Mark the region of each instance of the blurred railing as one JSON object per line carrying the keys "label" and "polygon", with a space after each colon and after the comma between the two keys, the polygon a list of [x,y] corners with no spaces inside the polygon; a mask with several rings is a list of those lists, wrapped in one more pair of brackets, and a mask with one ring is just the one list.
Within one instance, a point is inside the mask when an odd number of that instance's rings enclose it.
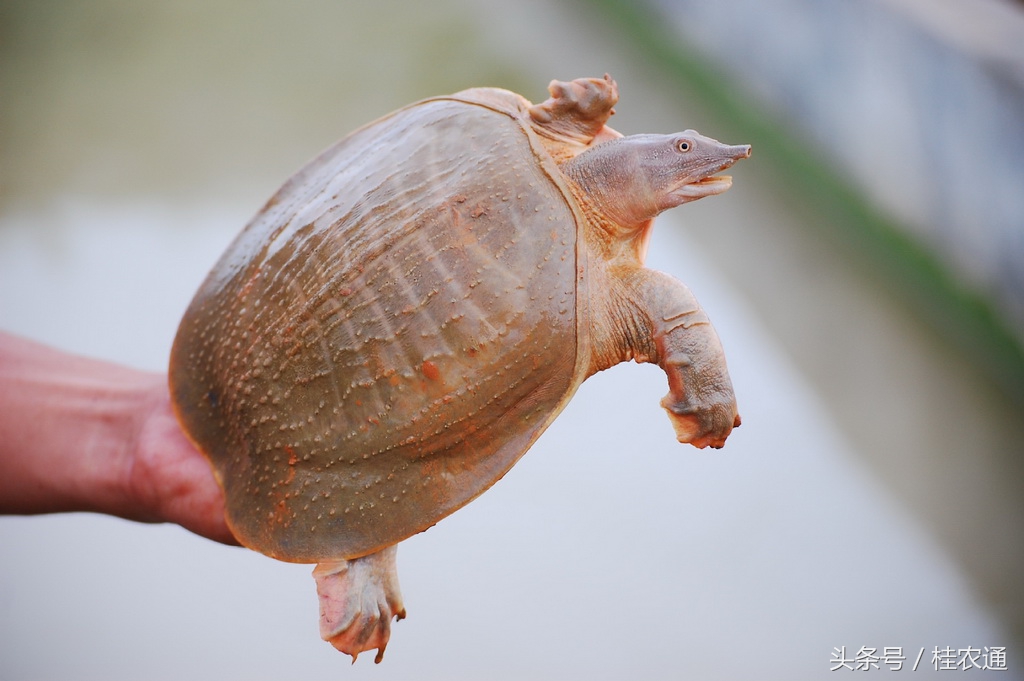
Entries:
{"label": "blurred railing", "polygon": [[[999,0],[923,2],[915,0],[872,0],[856,3],[825,3],[814,0],[699,2],[692,0],[590,0],[605,11],[665,73],[701,93],[723,117],[721,126],[754,145],[758,157],[772,156],[778,180],[803,197],[819,219],[809,221],[856,248],[866,265],[881,273],[913,310],[935,325],[1012,396],[1024,402],[1024,7]],[[748,96],[741,102],[731,88],[738,83]]]}

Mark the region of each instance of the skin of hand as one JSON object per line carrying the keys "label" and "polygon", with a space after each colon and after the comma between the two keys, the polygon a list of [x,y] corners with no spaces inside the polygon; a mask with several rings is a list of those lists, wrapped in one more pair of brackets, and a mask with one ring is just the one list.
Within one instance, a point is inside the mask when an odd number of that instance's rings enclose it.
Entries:
{"label": "skin of hand", "polygon": [[238,545],[225,523],[223,495],[206,458],[192,445],[179,426],[170,403],[166,376],[70,354],[0,331],[0,514],[25,514],[84,511],[104,513],[140,522],[174,522],[201,536],[227,544]]}

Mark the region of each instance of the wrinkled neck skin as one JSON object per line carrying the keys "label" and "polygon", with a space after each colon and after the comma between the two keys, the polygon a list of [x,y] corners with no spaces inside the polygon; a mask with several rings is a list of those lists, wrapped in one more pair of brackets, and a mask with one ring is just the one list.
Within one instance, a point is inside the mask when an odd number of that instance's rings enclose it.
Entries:
{"label": "wrinkled neck skin", "polygon": [[562,170],[572,180],[575,197],[588,216],[587,244],[606,262],[622,260],[642,267],[646,253],[646,246],[654,217],[659,213],[653,191],[641,173],[639,155],[625,149],[615,149],[609,142],[594,147],[563,166]]}

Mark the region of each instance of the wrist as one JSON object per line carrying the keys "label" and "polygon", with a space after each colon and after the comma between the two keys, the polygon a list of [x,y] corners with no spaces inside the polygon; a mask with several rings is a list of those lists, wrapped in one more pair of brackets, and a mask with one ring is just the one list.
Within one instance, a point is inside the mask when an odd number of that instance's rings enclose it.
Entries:
{"label": "wrist", "polygon": [[121,374],[110,379],[102,388],[102,395],[97,401],[98,412],[90,416],[106,422],[99,445],[91,451],[90,470],[83,472],[90,485],[83,486],[85,502],[94,506],[88,510],[117,516],[131,520],[145,522],[158,522],[163,520],[159,512],[157,495],[145,485],[140,485],[139,449],[148,424],[167,390],[165,379],[162,375],[124,369]]}
{"label": "wrist", "polygon": [[161,383],[159,376],[103,362],[67,354],[24,339],[0,334],[0,472],[0,511],[11,513],[37,513],[79,511],[92,511],[134,517],[128,485],[135,443],[156,384]]}

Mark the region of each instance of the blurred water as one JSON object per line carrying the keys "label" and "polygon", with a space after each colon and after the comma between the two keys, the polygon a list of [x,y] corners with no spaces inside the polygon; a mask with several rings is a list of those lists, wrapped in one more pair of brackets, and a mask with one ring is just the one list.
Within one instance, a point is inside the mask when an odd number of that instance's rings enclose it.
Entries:
{"label": "blurred water", "polygon": [[[719,453],[678,446],[657,401],[665,391],[664,377],[654,367],[621,366],[591,379],[528,455],[487,495],[399,548],[399,571],[410,618],[396,625],[384,665],[362,660],[354,667],[316,635],[317,604],[310,570],[208,542],[175,527],[142,525],[90,515],[0,519],[0,678],[552,678],[820,678],[829,668],[833,648],[901,646],[911,663],[920,648],[946,647],[1011,646],[1009,678],[1022,678],[1007,614],[955,543],[937,540],[933,515],[921,513],[873,463],[880,457],[919,476],[934,415],[926,384],[911,392],[895,367],[893,385],[871,397],[853,374],[876,370],[841,362],[821,344],[828,306],[858,305],[871,355],[933,373],[928,344],[913,346],[916,359],[903,361],[884,350],[918,337],[852,293],[854,275],[822,276],[817,299],[800,276],[830,263],[814,246],[785,240],[786,201],[757,189],[757,151],[728,194],[682,208],[660,220],[649,264],[683,278],[708,310],[726,346],[745,424]],[[162,372],[178,319],[209,266],[267,195],[306,158],[347,130],[417,97],[480,84],[503,84],[540,99],[547,79],[614,72],[624,90],[615,125],[627,132],[695,127],[714,136],[714,115],[681,105],[608,29],[577,6],[530,1],[516,4],[446,2],[426,10],[385,2],[372,9],[316,4],[246,13],[230,3],[182,3],[173,10],[145,4],[68,5],[58,14],[25,10],[43,49],[64,38],[73,46],[15,77],[5,71],[3,85],[19,102],[6,105],[0,224],[0,327],[72,350]],[[909,401],[909,415],[886,410],[893,423],[871,423],[869,429],[898,443],[865,453],[864,438],[850,436],[851,403]],[[770,311],[751,303],[735,263],[764,278],[764,287],[802,300]],[[959,516],[975,518],[996,486],[973,482]],[[797,351],[776,328],[780,315],[802,329],[810,341]],[[827,364],[838,382],[830,394],[807,371]],[[995,538],[1020,532],[1010,515],[987,528]],[[963,411],[980,428],[987,402],[971,398]],[[62,105],[31,122],[25,113],[41,103]],[[120,23],[145,40],[108,28]],[[120,103],[130,104],[131,117],[115,114]]]}

